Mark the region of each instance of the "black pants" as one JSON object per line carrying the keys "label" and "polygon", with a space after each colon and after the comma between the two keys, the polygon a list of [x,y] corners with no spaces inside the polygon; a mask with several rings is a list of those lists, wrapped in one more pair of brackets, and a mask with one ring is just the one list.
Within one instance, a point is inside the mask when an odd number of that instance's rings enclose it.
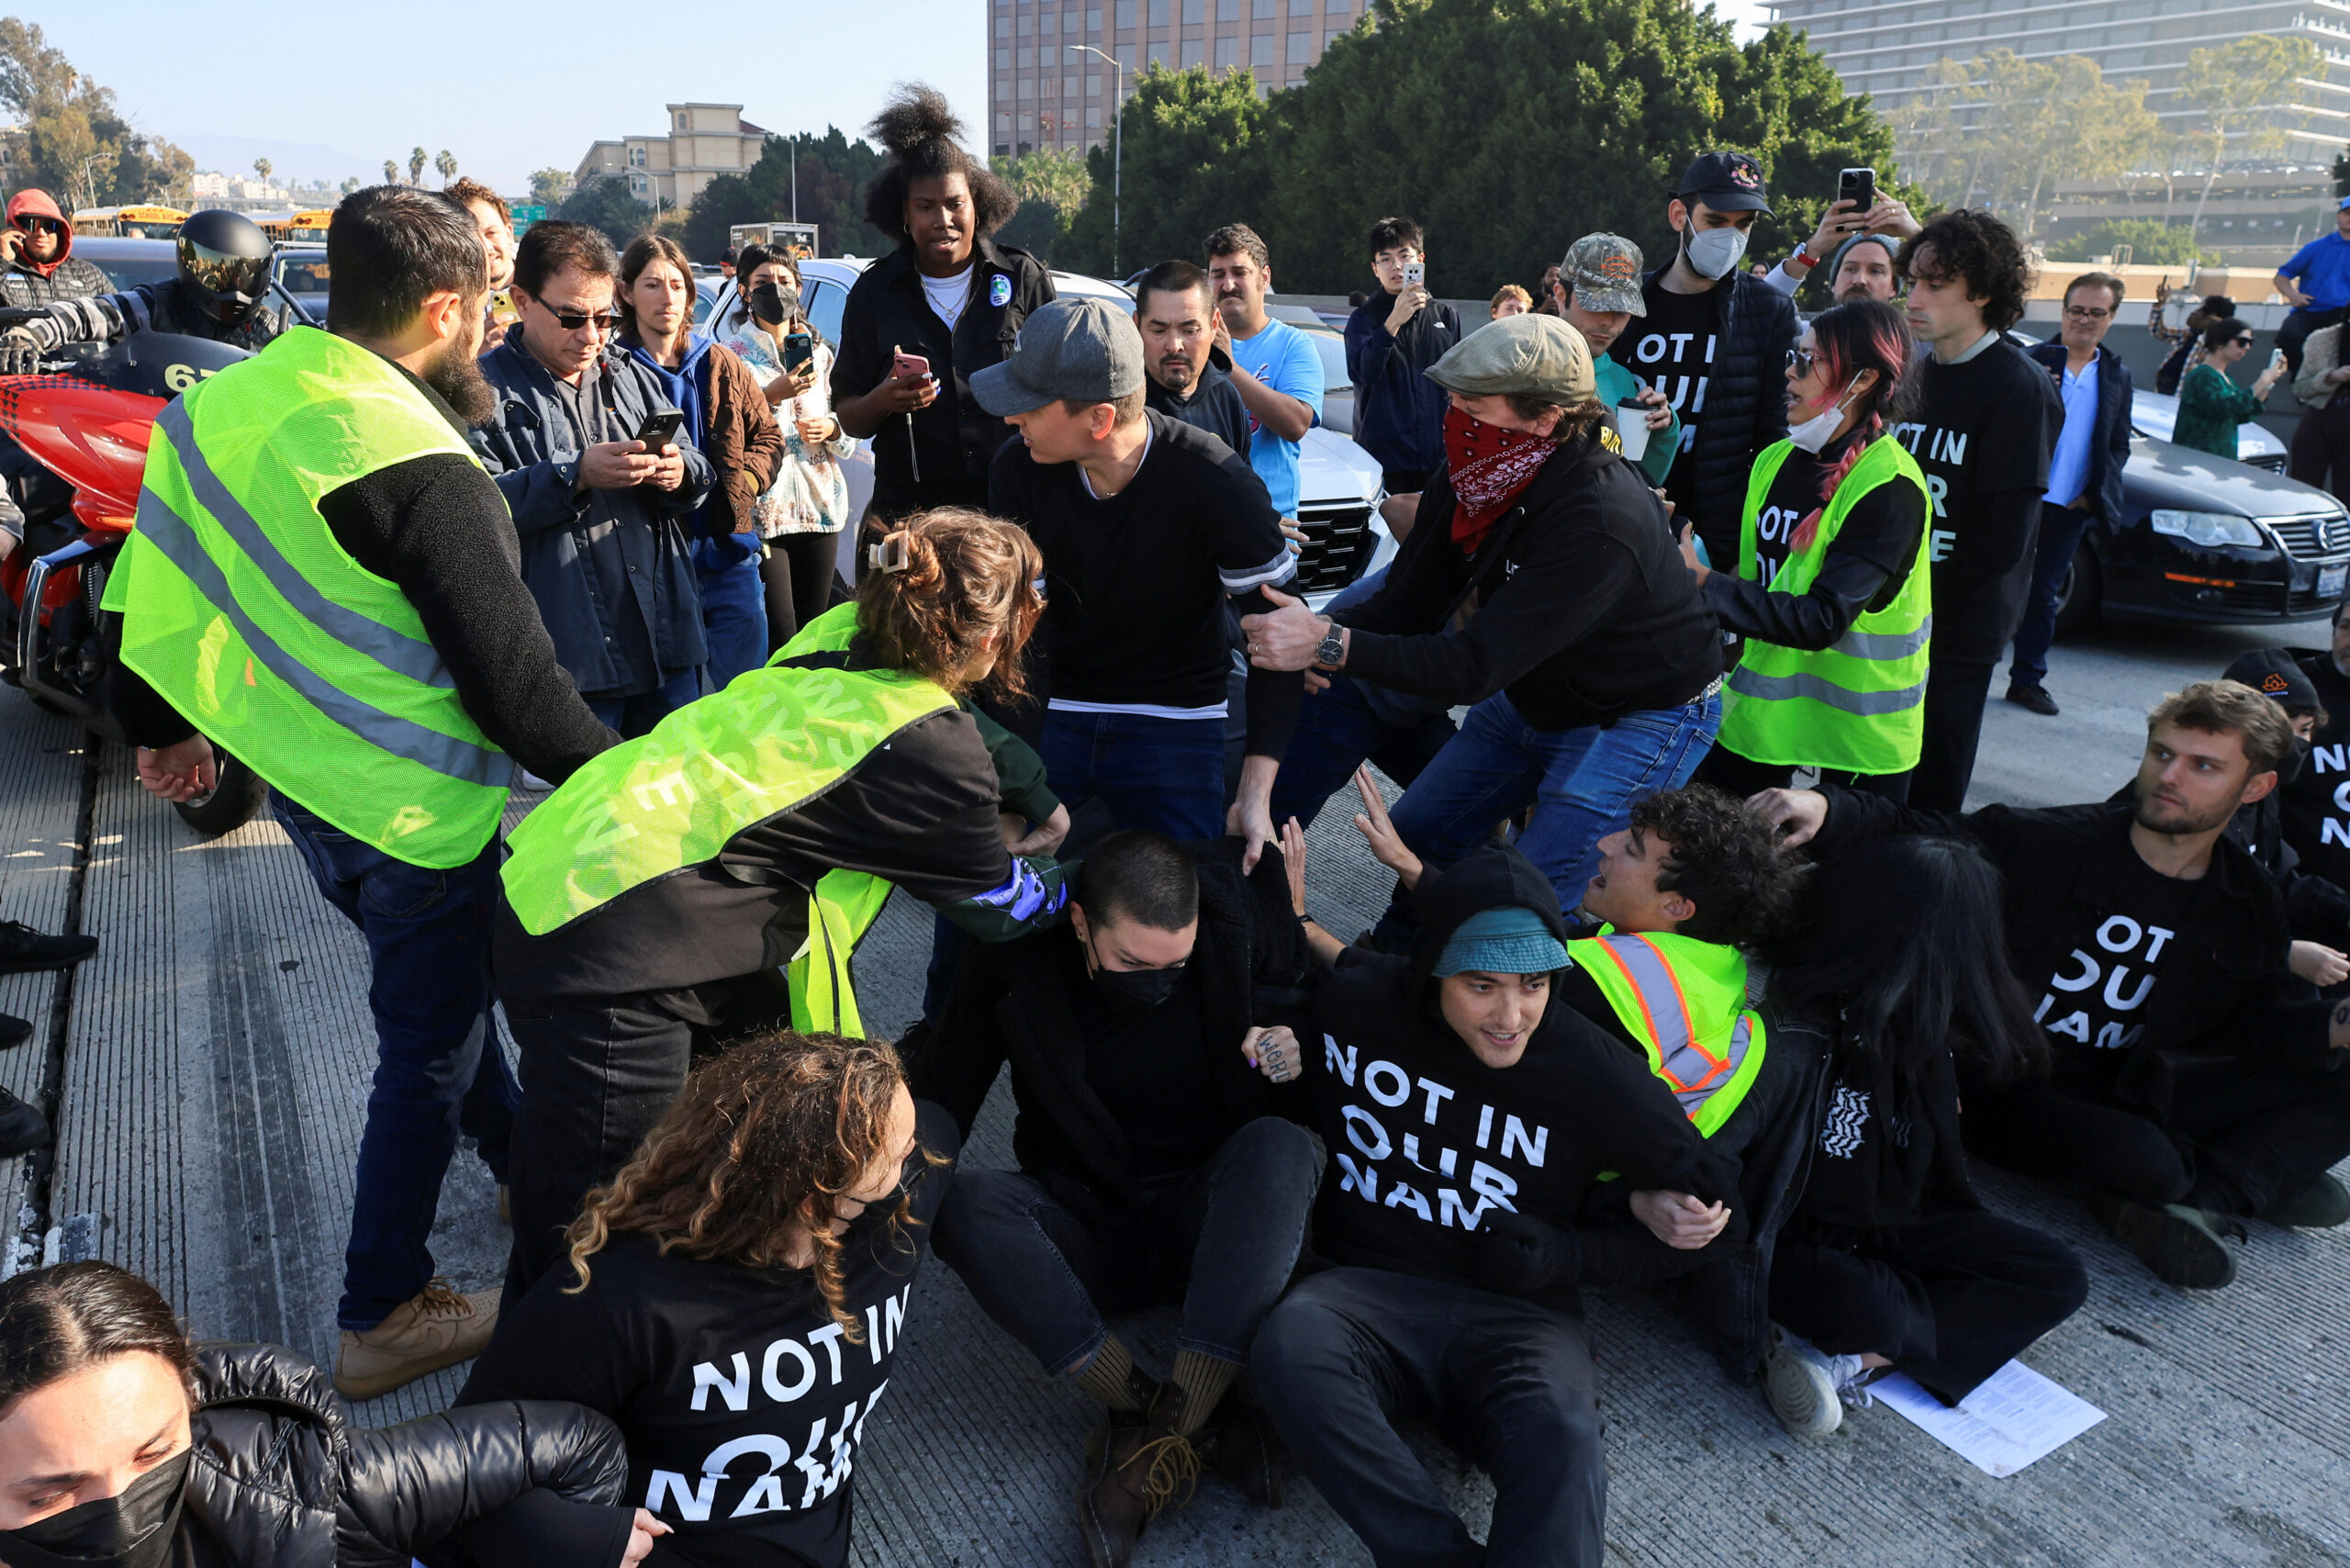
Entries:
{"label": "black pants", "polygon": [[2332,492],[2338,498],[2350,494],[2350,392],[2339,390],[2323,408],[2305,408],[2296,427],[2289,448],[2290,476],[2296,480]]}
{"label": "black pants", "polygon": [[[1606,1471],[1593,1360],[1585,1327],[1577,1316],[1471,1287],[1371,1269],[1340,1268],[1309,1277],[1272,1311],[1259,1334],[1250,1362],[1259,1394],[1300,1468],[1367,1546],[1379,1568],[1595,1568],[1603,1562]],[[1432,1418],[1489,1473],[1496,1490],[1486,1545],[1476,1545],[1439,1487],[1394,1428],[1398,1418]]]}
{"label": "black pants", "polygon": [[[1691,782],[1710,785],[1741,800],[1763,790],[1788,788],[1797,769],[1791,767],[1760,763],[1728,750],[1718,741],[1694,772]],[[1894,774],[1866,775],[1824,769],[1820,781],[1901,801],[1907,799],[1912,774],[1907,770]]]}
{"label": "black pants", "polygon": [[2314,331],[2340,322],[2350,316],[2350,308],[2336,307],[2329,309],[2298,308],[2288,313],[2277,333],[2276,347],[2285,353],[2288,365],[2287,381],[2298,377],[2300,369],[2305,341]]}
{"label": "black pants", "polygon": [[770,654],[789,642],[803,626],[831,606],[839,543],[838,533],[793,533],[770,540],[759,569],[764,588]]}
{"label": "black pants", "polygon": [[1919,761],[1911,773],[1908,797],[1909,804],[1930,811],[1953,812],[1963,810],[1978,747],[1983,715],[1995,663],[1936,662],[1930,666],[1923,713],[1924,733]]}
{"label": "black pants", "polygon": [[1781,1238],[1772,1260],[1768,1295],[1772,1318],[1831,1355],[1883,1355],[1921,1384],[1953,1404],[2082,1305],[2088,1286],[2084,1267],[2073,1250],[2055,1238],[1984,1210],[1957,1210],[1924,1217],[1907,1226],[1865,1234],[1850,1246]]}
{"label": "black pants", "polygon": [[1110,1334],[1103,1314],[1135,1311],[1180,1295],[1184,1305],[1178,1347],[1234,1363],[1245,1362],[1259,1325],[1290,1282],[1318,1182],[1321,1160],[1309,1134],[1292,1123],[1267,1115],[1237,1129],[1207,1162],[1192,1171],[1147,1182],[1131,1207],[1086,1218],[1055,1199],[1041,1182],[1021,1172],[966,1168],[941,1204],[934,1240],[937,1256],[955,1271],[990,1317],[1031,1350],[1049,1374],[1072,1373],[1089,1361]]}
{"label": "black pants", "polygon": [[2163,1125],[2076,1081],[1967,1095],[1963,1117],[1967,1147],[1998,1164],[2046,1179],[2078,1182],[2150,1205],[2195,1200],[2220,1212],[2255,1215],[2350,1155],[2350,1073],[2278,1068],[2241,1058],[2210,1057],[2183,1067],[2170,1115]]}
{"label": "black pants", "polygon": [[1382,470],[1382,484],[1391,495],[1416,494],[1424,491],[1432,470],[1425,467],[1417,468],[1387,468]]}

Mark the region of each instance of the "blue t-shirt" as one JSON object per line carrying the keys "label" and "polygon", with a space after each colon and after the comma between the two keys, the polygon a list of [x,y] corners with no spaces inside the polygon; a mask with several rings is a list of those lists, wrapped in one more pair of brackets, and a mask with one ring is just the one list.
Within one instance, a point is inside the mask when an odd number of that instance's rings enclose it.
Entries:
{"label": "blue t-shirt", "polygon": [[[1271,320],[1251,339],[1231,339],[1232,359],[1273,390],[1308,402],[1318,423],[1324,405],[1325,377],[1320,356],[1304,333],[1280,320]],[[1285,519],[1296,517],[1299,496],[1300,442],[1284,440],[1261,428],[1251,412],[1249,462],[1265,483],[1275,510]]]}
{"label": "blue t-shirt", "polygon": [[2277,272],[2282,275],[2294,280],[2301,292],[2311,299],[2309,308],[2332,309],[2350,304],[2350,242],[2337,231],[2320,236],[2303,246]]}

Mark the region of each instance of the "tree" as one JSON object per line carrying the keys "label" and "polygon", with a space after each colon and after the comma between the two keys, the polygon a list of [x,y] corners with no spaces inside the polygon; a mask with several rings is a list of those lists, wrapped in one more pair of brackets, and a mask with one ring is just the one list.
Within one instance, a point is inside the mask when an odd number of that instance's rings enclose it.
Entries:
{"label": "tree", "polygon": [[564,170],[549,167],[534,172],[530,177],[530,188],[533,201],[543,205],[558,205],[569,192],[573,183],[570,174]]}
{"label": "tree", "polygon": [[2098,256],[2114,254],[2124,245],[2129,248],[2133,264],[2184,265],[2198,260],[2201,252],[2193,234],[2187,226],[2171,226],[2154,219],[2109,219],[2073,238],[2052,244],[2046,252],[2052,261],[2084,263]]}
{"label": "tree", "polygon": [[861,140],[853,140],[834,126],[823,134],[769,135],[756,162],[742,176],[716,176],[696,199],[685,225],[683,242],[694,259],[716,263],[727,248],[727,230],[735,224],[791,219],[796,179],[798,220],[818,225],[821,249],[832,254],[877,255],[894,247],[894,241],[865,223],[863,214],[866,194],[885,162],[883,155]]}
{"label": "tree", "polygon": [[264,185],[269,184],[274,166],[269,159],[264,157],[254,160],[252,166],[258,180]]}
{"label": "tree", "polygon": [[2177,83],[2180,94],[2205,112],[2198,140],[2204,156],[2206,177],[2189,229],[2195,233],[2232,138],[2244,156],[2255,157],[2279,150],[2309,111],[2285,103],[2286,91],[2299,79],[2325,77],[2324,59],[2311,40],[2257,34],[2239,39],[2223,48],[2193,50]]}
{"label": "tree", "polygon": [[20,181],[51,189],[67,210],[102,203],[123,203],[161,196],[193,174],[193,159],[168,140],[136,130],[124,117],[112,92],[77,71],[61,51],[47,46],[41,28],[12,17],[0,17],[0,109],[10,113],[21,128],[23,159],[17,172]]}
{"label": "tree", "polygon": [[434,158],[434,165],[444,187],[455,178],[459,167],[458,162],[452,152],[443,149]]}
{"label": "tree", "polygon": [[1270,104],[1259,99],[1251,77],[1237,70],[1219,75],[1202,66],[1178,72],[1155,64],[1142,73],[1124,105],[1125,151],[1122,201],[1113,166],[1114,141],[1107,140],[1087,154],[1091,193],[1059,240],[1069,267],[1119,276],[1169,256],[1199,258],[1202,239],[1215,228],[1245,217],[1265,228],[1267,188],[1280,168],[1281,159],[1270,140],[1276,127]]}
{"label": "tree", "polygon": [[339,187],[342,195],[348,196],[361,188],[362,183],[360,177],[353,175],[345,178]]}
{"label": "tree", "polygon": [[1049,260],[1068,225],[1084,204],[1092,184],[1083,151],[1046,147],[1002,162],[995,171],[1022,196],[1021,207],[999,236],[1004,242],[1023,248]]}
{"label": "tree", "polygon": [[421,174],[428,162],[428,155],[420,145],[412,149],[408,163],[409,181],[410,185],[420,185]]}
{"label": "tree", "polygon": [[399,177],[399,169],[396,161],[388,159],[383,163],[386,184],[397,184]]}
{"label": "tree", "polygon": [[557,218],[587,224],[603,230],[617,247],[625,247],[630,241],[651,228],[655,215],[649,206],[630,193],[623,179],[601,177],[590,180],[573,192],[552,215]]}

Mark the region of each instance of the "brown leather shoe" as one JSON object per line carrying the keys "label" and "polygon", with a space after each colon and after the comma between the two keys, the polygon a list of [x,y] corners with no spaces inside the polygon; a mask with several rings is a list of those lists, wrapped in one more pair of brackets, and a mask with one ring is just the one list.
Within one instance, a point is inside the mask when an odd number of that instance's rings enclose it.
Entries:
{"label": "brown leather shoe", "polygon": [[1189,1439],[1178,1432],[1186,1396],[1181,1388],[1169,1383],[1161,1387],[1144,1426],[1113,1427],[1098,1452],[1090,1454],[1089,1474],[1077,1497],[1079,1522],[1094,1568],[1127,1568],[1144,1528],[1164,1507],[1187,1506],[1197,1486],[1199,1457]]}
{"label": "brown leather shoe", "polygon": [[371,1400],[439,1370],[476,1357],[487,1345],[497,1324],[500,1293],[495,1290],[470,1295],[457,1294],[445,1279],[435,1279],[416,1297],[397,1307],[373,1330],[342,1332],[333,1383],[338,1393],[350,1401]]}
{"label": "brown leather shoe", "polygon": [[1285,1500],[1281,1473],[1274,1459],[1274,1437],[1262,1413],[1229,1393],[1221,1403],[1205,1436],[1204,1456],[1212,1470],[1259,1507],[1280,1508]]}

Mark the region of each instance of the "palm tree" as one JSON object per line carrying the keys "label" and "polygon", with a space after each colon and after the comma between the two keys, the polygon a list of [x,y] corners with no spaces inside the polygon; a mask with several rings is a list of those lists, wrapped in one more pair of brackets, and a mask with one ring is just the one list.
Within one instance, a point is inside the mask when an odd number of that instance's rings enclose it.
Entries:
{"label": "palm tree", "polygon": [[397,184],[400,175],[397,161],[386,159],[383,165],[386,184]]}
{"label": "palm tree", "polygon": [[270,160],[264,157],[254,160],[252,166],[259,180],[265,185],[269,183],[274,167]]}
{"label": "palm tree", "polygon": [[434,160],[434,167],[440,175],[444,187],[456,176],[458,162],[451,151],[444,149],[439,152]]}
{"label": "palm tree", "polygon": [[426,151],[420,145],[412,149],[408,161],[409,181],[411,185],[420,185],[420,176],[429,161]]}

